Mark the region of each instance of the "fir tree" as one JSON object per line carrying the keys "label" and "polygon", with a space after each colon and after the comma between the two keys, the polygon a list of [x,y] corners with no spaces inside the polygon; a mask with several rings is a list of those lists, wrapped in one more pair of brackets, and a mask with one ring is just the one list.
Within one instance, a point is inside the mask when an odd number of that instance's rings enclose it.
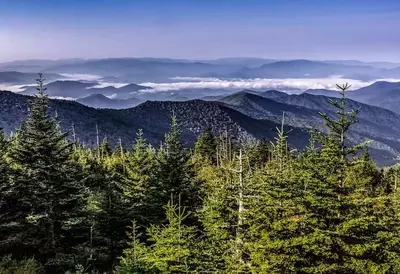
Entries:
{"label": "fir tree", "polygon": [[126,233],[131,221],[135,216],[130,207],[130,202],[124,194],[125,162],[125,152],[120,150],[112,151],[107,141],[105,139],[100,147],[100,158],[95,156],[91,170],[94,174],[91,180],[91,186],[94,191],[92,196],[97,203],[98,209],[94,216],[92,225],[93,235],[93,251],[96,255],[95,260],[95,266],[100,269],[108,269],[117,263],[118,257],[122,254],[122,250],[126,247],[127,237]]}
{"label": "fir tree", "polygon": [[211,128],[207,128],[198,138],[195,144],[195,153],[200,156],[201,156],[201,158],[206,160],[213,164],[217,163],[216,162],[216,151],[217,147],[216,140],[212,133]]}
{"label": "fir tree", "polygon": [[247,248],[250,263],[249,267],[253,273],[297,273],[296,265],[305,260],[300,251],[302,240],[306,231],[302,231],[304,221],[307,217],[300,203],[302,187],[296,177],[296,162],[294,157],[288,147],[287,136],[284,130],[284,119],[281,128],[277,130],[278,135],[275,142],[271,143],[271,155],[270,159],[262,170],[255,172],[253,183],[249,185],[251,196],[254,198],[249,201],[247,213],[245,216],[249,223]]}
{"label": "fir tree", "polygon": [[164,214],[159,214],[164,211],[162,209],[170,200],[173,196],[173,202],[178,203],[176,198],[181,197],[181,202],[182,206],[186,206],[192,210],[197,206],[197,189],[192,179],[193,175],[193,170],[188,164],[189,156],[183,147],[176,117],[172,116],[171,130],[166,134],[164,143],[157,156],[157,167],[155,171],[155,182],[153,186],[151,186],[150,201],[148,202],[149,216],[150,218],[153,214],[154,221],[151,223],[158,223],[165,219]]}
{"label": "fir tree", "polygon": [[[398,269],[393,264],[397,259],[391,260],[385,254],[389,254],[382,244],[382,236],[392,239],[390,248],[392,256],[397,253],[398,244],[396,240],[396,225],[398,221],[391,207],[387,207],[382,212],[379,208],[383,209],[382,199],[387,200],[378,193],[383,189],[379,186],[379,172],[370,164],[367,154],[362,155],[361,160],[355,157],[360,148],[365,147],[366,143],[350,146],[346,143],[346,137],[351,126],[357,122],[356,117],[358,110],[346,111],[346,105],[345,92],[349,86],[345,85],[340,87],[342,96],[340,103],[332,100],[330,102],[336,109],[337,118],[329,117],[325,114],[321,115],[326,119],[329,130],[328,135],[318,135],[317,139],[321,146],[319,150],[312,150],[302,156],[299,168],[302,172],[297,175],[304,186],[303,199],[300,201],[307,217],[303,230],[310,231],[305,236],[302,248],[303,256],[308,259],[299,265],[299,270],[308,273],[395,273]],[[392,221],[387,223],[388,218]]]}
{"label": "fir tree", "polygon": [[149,199],[154,187],[154,170],[156,167],[155,150],[147,144],[144,138],[141,129],[138,133],[135,144],[129,154],[127,154],[126,173],[124,177],[124,182],[123,186],[124,192],[130,201],[130,209],[136,220],[140,226],[144,227],[149,224],[150,220],[147,213],[152,201]]}
{"label": "fir tree", "polygon": [[143,243],[139,240],[142,236],[139,231],[141,229],[137,226],[136,221],[133,221],[132,230],[129,234],[129,248],[125,249],[121,258],[119,266],[115,269],[117,274],[134,274],[157,273],[156,269],[148,262],[148,258],[149,248]]}
{"label": "fir tree", "polygon": [[8,216],[8,220],[12,226],[11,237],[13,244],[19,245],[21,254],[33,252],[41,261],[45,262],[48,271],[56,271],[58,266],[68,263],[72,258],[80,238],[76,233],[84,204],[84,189],[80,182],[79,168],[72,161],[72,145],[66,138],[66,133],[61,133],[57,120],[48,115],[48,98],[45,92],[43,76],[39,74],[37,93],[30,106],[29,115],[20,128],[11,148],[10,156],[15,172],[12,183],[11,191],[18,202],[9,209],[13,213]]}
{"label": "fir tree", "polygon": [[[239,149],[239,153],[229,152],[225,153],[224,157],[220,158],[218,166],[209,165],[204,166],[198,171],[198,175],[202,182],[201,190],[203,198],[203,204],[201,210],[198,211],[198,216],[201,221],[204,232],[198,253],[199,267],[203,272],[236,273],[244,273],[248,269],[245,249],[246,241],[246,231],[248,227],[246,216],[247,207],[249,200],[247,187],[249,182],[249,169],[247,165],[247,157]],[[230,153],[234,155],[227,155]]]}
{"label": "fir tree", "polygon": [[146,256],[146,262],[160,273],[193,273],[196,268],[193,260],[194,236],[195,236],[194,227],[188,226],[184,224],[185,219],[190,215],[185,209],[178,205],[175,205],[171,202],[165,207],[167,219],[167,224],[159,226],[153,225],[148,229],[149,242],[152,243]]}

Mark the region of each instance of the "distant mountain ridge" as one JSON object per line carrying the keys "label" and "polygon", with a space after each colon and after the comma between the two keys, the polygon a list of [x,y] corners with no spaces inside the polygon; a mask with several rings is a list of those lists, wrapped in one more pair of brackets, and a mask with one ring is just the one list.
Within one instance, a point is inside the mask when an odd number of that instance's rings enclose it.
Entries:
{"label": "distant mountain ridge", "polygon": [[[31,84],[38,77],[37,73],[24,73],[16,71],[0,71],[0,84],[12,84],[16,85],[27,84]],[[45,76],[49,80],[60,79],[64,78],[64,77],[58,74],[52,73],[50,73]]]}
{"label": "distant mountain ridge", "polygon": [[303,78],[328,77],[334,75],[341,75],[346,78],[364,80],[369,79],[400,78],[400,65],[393,63],[377,62],[343,61],[281,60],[242,57],[244,58],[224,58],[212,60],[194,60],[159,58],[126,58],[82,59],[53,60],[21,61],[0,64],[0,71],[11,70],[25,72],[68,73],[92,74],[104,77],[115,77],[130,82],[166,81],[172,77],[210,77],[233,78]]}
{"label": "distant mountain ridge", "polygon": [[[94,94],[101,94],[105,96],[114,96],[120,99],[127,99],[131,98],[133,93],[143,90],[150,89],[150,87],[143,86],[135,84],[130,84],[117,88],[113,86],[99,87],[97,82],[82,81],[64,80],[58,80],[60,81],[51,82],[45,85],[48,95],[54,97],[84,98]],[[36,87],[27,87],[27,89],[21,92],[21,94],[32,95],[36,93]]]}

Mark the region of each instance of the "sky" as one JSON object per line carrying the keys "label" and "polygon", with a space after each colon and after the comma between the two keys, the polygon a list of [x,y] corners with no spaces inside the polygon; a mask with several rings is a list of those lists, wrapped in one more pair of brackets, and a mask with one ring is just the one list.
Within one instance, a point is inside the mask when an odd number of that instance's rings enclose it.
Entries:
{"label": "sky", "polygon": [[206,59],[226,57],[257,57],[281,59],[304,59],[323,60],[328,59],[400,62],[400,0],[394,0],[143,0],[0,0],[0,62],[25,59],[101,58],[110,57],[158,57],[200,59]]}

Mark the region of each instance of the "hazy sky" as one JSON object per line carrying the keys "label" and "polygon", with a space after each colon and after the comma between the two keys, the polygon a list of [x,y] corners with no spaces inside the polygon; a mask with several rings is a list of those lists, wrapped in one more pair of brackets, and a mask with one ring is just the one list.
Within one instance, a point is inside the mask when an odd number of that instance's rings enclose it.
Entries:
{"label": "hazy sky", "polygon": [[234,56],[262,57],[269,58],[350,59],[400,61],[400,0],[193,0],[0,0],[0,61],[31,58],[50,59],[79,57],[84,58],[117,57],[148,57],[194,58],[201,59]]}

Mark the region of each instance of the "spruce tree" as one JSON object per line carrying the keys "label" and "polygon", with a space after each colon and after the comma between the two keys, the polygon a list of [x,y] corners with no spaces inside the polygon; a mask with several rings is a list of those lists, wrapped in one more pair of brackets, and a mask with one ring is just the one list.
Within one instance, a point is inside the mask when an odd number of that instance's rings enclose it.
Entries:
{"label": "spruce tree", "polygon": [[[166,225],[152,225],[148,228],[147,235],[149,240],[150,246],[146,248],[140,243],[137,236],[133,236],[130,244],[130,248],[124,251],[124,256],[121,261],[121,265],[118,273],[196,273],[196,263],[194,259],[195,228],[184,224],[185,219],[190,215],[184,208],[171,202],[165,206],[166,216]],[[135,233],[135,226],[133,230]]]}
{"label": "spruce tree", "polygon": [[163,212],[163,208],[172,198],[174,203],[178,203],[178,197],[181,197],[181,202],[182,206],[186,206],[192,211],[197,205],[198,199],[197,187],[193,180],[193,171],[191,167],[188,163],[189,155],[181,143],[181,136],[176,117],[173,116],[170,130],[165,136],[165,140],[157,155],[157,165],[155,171],[155,179],[154,184],[150,187],[151,191],[148,204],[149,213],[149,217],[153,219],[152,223],[159,223],[166,219]]}
{"label": "spruce tree", "polygon": [[67,139],[67,134],[61,132],[57,120],[48,115],[48,106],[49,100],[45,92],[43,76],[39,73],[37,93],[30,105],[28,118],[23,123],[10,149],[10,157],[15,173],[10,190],[18,201],[9,210],[13,212],[8,217],[9,222],[13,224],[12,235],[13,243],[9,244],[20,246],[20,254],[34,255],[44,262],[48,271],[56,271],[62,265],[68,265],[74,258],[81,236],[76,234],[76,229],[80,224],[80,219],[84,203],[85,190],[80,181],[80,169],[72,161],[72,145]]}
{"label": "spruce tree", "polygon": [[199,155],[202,159],[208,161],[213,164],[217,163],[216,162],[216,155],[217,145],[216,140],[211,130],[211,128],[207,128],[198,138],[195,144],[195,154]]}
{"label": "spruce tree", "polygon": [[224,156],[219,159],[218,166],[210,165],[204,165],[198,172],[198,177],[202,180],[201,191],[203,201],[201,209],[199,209],[197,214],[201,222],[203,229],[202,239],[197,257],[200,263],[198,267],[205,273],[244,273],[248,270],[247,261],[246,246],[248,223],[246,217],[247,208],[249,201],[248,185],[251,179],[250,170],[247,164],[248,157],[240,149],[237,153],[230,151],[225,151]]}
{"label": "spruce tree", "polygon": [[129,234],[129,248],[125,249],[122,256],[119,264],[116,268],[116,274],[134,274],[157,273],[156,269],[148,262],[148,258],[149,248],[142,242],[140,240],[142,236],[139,231],[140,229],[135,221],[133,221],[132,230]]}
{"label": "spruce tree", "polygon": [[284,130],[284,121],[282,121],[282,127],[277,130],[278,135],[275,141],[271,143],[271,155],[270,159],[262,169],[255,172],[253,182],[249,186],[252,199],[248,203],[245,217],[249,222],[247,249],[249,260],[249,267],[253,273],[297,273],[296,265],[307,259],[302,254],[300,250],[304,235],[307,231],[303,231],[303,222],[306,217],[304,210],[299,202],[302,188],[297,179],[296,168],[296,160],[293,154],[289,149],[287,141],[287,136]]}
{"label": "spruce tree", "polygon": [[[308,231],[302,246],[302,255],[309,259],[299,264],[298,269],[306,273],[393,273],[397,272],[396,260],[398,247],[398,243],[396,239],[398,218],[394,213],[393,208],[387,204],[388,199],[380,194],[382,190],[379,173],[370,163],[366,154],[356,158],[359,149],[365,147],[366,143],[351,146],[346,139],[349,130],[353,124],[357,122],[356,117],[359,110],[353,110],[347,111],[345,93],[349,86],[345,85],[340,87],[342,97],[340,103],[333,100],[329,101],[336,109],[337,118],[322,114],[326,121],[329,130],[327,135],[321,134],[317,135],[316,139],[320,145],[320,149],[313,149],[301,157],[298,176],[304,188],[301,204],[307,217],[304,224],[304,230]],[[382,243],[384,238],[391,243],[387,249]]]}
{"label": "spruce tree", "polygon": [[103,270],[109,269],[116,264],[118,258],[126,246],[127,238],[127,231],[130,224],[134,217],[134,215],[130,208],[129,200],[124,194],[124,188],[123,190],[125,171],[125,152],[120,150],[112,151],[106,139],[102,141],[100,148],[100,154],[93,152],[94,157],[91,159],[92,163],[88,167],[87,173],[91,174],[88,183],[92,189],[91,194],[92,202],[95,206],[91,220],[92,248],[91,252],[92,264],[92,268]]}
{"label": "spruce tree", "polygon": [[152,220],[148,218],[148,214],[147,213],[152,204],[151,203],[150,195],[154,189],[154,171],[157,166],[156,165],[155,152],[153,148],[147,144],[145,139],[144,139],[142,130],[139,130],[135,143],[131,151],[126,156],[126,162],[123,189],[125,194],[129,200],[129,206],[132,213],[135,217],[134,217],[139,226],[143,227],[148,226]]}

